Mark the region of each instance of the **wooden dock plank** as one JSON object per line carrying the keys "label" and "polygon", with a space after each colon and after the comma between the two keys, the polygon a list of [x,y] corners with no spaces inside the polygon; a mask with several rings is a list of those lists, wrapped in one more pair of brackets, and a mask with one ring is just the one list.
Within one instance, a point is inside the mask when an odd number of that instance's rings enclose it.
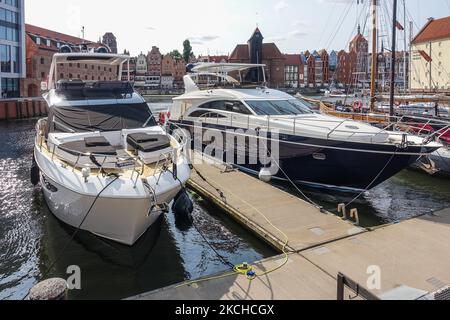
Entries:
{"label": "wooden dock plank", "polygon": [[279,241],[276,247],[280,250],[285,241],[286,237],[272,226],[264,217],[289,237],[289,250],[295,252],[316,246],[359,233],[365,232],[365,229],[359,228],[344,220],[332,214],[325,214],[312,205],[269,184],[264,183],[259,180],[244,173],[235,171],[225,172],[225,167],[218,165],[203,164],[194,166],[210,183],[205,182],[198,174],[194,173],[191,178],[191,184],[201,189],[200,193],[207,193],[206,198],[220,198],[219,193],[216,189],[220,189],[226,200],[219,199],[223,208],[227,211],[231,208],[238,215],[254,224]]}
{"label": "wooden dock plank", "polygon": [[331,274],[343,273],[362,285],[366,286],[369,277],[367,270],[369,266],[378,266],[381,271],[381,289],[372,291],[377,295],[383,295],[400,286],[405,286],[430,292],[434,292],[442,287],[450,284],[450,211],[446,210],[436,214],[436,216],[427,216],[410,220],[347,239],[328,244],[320,248],[302,252],[301,255]]}
{"label": "wooden dock plank", "polygon": [[[317,268],[312,264],[297,254],[292,254],[287,265],[280,270],[263,277],[250,281],[245,276],[239,275],[235,275],[228,277],[214,280],[210,280],[189,286],[174,286],[130,298],[134,300],[240,300],[336,300],[336,281],[328,275]],[[277,257],[255,264],[258,272],[270,269],[282,263],[286,259],[283,257]]]}

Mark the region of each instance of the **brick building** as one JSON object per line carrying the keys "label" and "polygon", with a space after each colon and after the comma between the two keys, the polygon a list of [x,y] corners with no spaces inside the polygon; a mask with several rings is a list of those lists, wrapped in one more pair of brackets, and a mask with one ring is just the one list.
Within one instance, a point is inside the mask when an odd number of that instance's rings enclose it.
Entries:
{"label": "brick building", "polygon": [[109,32],[107,32],[103,37],[101,43],[107,46],[111,51],[111,52],[116,54],[118,53],[118,49],[117,40],[113,33]]}
{"label": "brick building", "polygon": [[303,80],[304,70],[304,66],[301,54],[285,54],[285,88],[299,88],[301,85],[301,80]]}
{"label": "brick building", "polygon": [[412,42],[411,47],[412,54],[411,61],[411,77],[410,75],[411,90],[415,92],[423,92],[427,93],[434,92],[450,93],[450,17],[446,17],[439,19],[430,18],[425,25],[415,37]]}
{"label": "brick building", "polygon": [[[87,41],[79,38],[27,24],[25,27],[26,33],[26,78],[21,80],[22,94],[23,97],[36,97],[41,95],[40,88],[41,81],[47,81],[53,55],[58,52],[61,45],[78,46],[84,43],[89,43],[89,47],[99,47],[103,44],[95,43],[90,43]],[[106,81],[118,79],[118,72],[117,67],[110,67],[87,64],[74,63],[72,64],[65,64],[58,67],[58,74],[56,74],[57,79],[79,79],[85,81]]]}
{"label": "brick building", "polygon": [[361,30],[358,25],[358,32],[356,36],[351,40],[349,47],[350,58],[352,59],[352,80],[355,84],[359,84],[364,82],[369,79],[369,47],[368,42],[365,37],[361,34]]}
{"label": "brick building", "polygon": [[[229,57],[229,63],[241,63],[266,64],[266,79],[270,87],[284,87],[285,83],[285,57],[278,48],[275,43],[263,43],[264,38],[259,28],[256,28],[252,36],[248,41],[247,44],[238,44]],[[255,69],[249,75],[249,80],[256,81],[261,80],[261,75],[259,74],[259,70]]]}
{"label": "brick building", "polygon": [[197,60],[197,62],[210,63],[227,63],[228,61],[228,56],[226,55],[216,55],[214,56],[208,55],[206,56],[199,56]]}
{"label": "brick building", "polygon": [[151,51],[148,53],[147,58],[147,66],[148,74],[151,76],[161,76],[162,56],[162,55],[158,47],[154,46],[153,46]]}

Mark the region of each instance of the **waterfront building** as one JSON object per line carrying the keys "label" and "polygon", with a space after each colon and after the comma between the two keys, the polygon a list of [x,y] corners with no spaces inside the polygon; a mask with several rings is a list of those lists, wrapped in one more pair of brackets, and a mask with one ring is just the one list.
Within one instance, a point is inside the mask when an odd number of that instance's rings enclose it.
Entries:
{"label": "waterfront building", "polygon": [[199,56],[197,60],[197,62],[210,63],[227,63],[228,61],[228,56],[226,55],[216,55],[214,56],[208,55],[206,56]]}
{"label": "waterfront building", "polygon": [[413,40],[411,46],[412,55],[410,76],[411,90],[417,92],[441,92],[450,93],[450,17],[440,19],[436,19],[430,18],[426,25],[420,31]]}
{"label": "waterfront building", "polygon": [[25,34],[24,11],[24,0],[4,0],[0,2],[0,62],[1,66],[0,71],[0,85],[1,95],[0,99],[18,98],[21,94],[21,83],[20,79],[26,77],[26,65]]}
{"label": "waterfront building", "polygon": [[[128,74],[130,77],[130,81],[134,83],[136,71],[136,59],[135,57],[131,57],[128,64],[124,64],[122,72],[122,81],[128,81]],[[125,49],[123,54],[126,55],[130,56],[130,53],[126,50]]]}
{"label": "waterfront building", "polygon": [[162,55],[158,47],[154,46],[153,46],[151,51],[148,53],[147,58],[147,65],[148,75],[152,76],[156,76],[160,77],[161,75],[162,61]]}
{"label": "waterfront building", "polygon": [[[266,78],[270,86],[274,88],[280,87],[284,87],[285,83],[285,57],[278,48],[275,43],[263,43],[264,38],[259,28],[256,28],[253,34],[246,44],[241,44],[237,45],[230,55],[229,60],[230,63],[247,63],[266,64]],[[260,69],[253,69],[248,76],[248,80],[257,81],[261,78]]]}
{"label": "waterfront building", "polygon": [[174,78],[171,74],[169,75],[164,75],[164,73],[161,77],[161,89],[165,90],[169,90],[173,89],[174,82]]}
{"label": "waterfront building", "polygon": [[369,45],[367,40],[361,32],[360,26],[358,26],[358,30],[357,34],[351,41],[349,47],[352,77],[351,80],[351,84],[354,84],[356,86],[362,86],[368,81],[369,77],[368,64],[369,66]]}
{"label": "waterfront building", "polygon": [[116,54],[118,53],[118,49],[117,40],[114,34],[110,32],[107,32],[103,37],[101,43],[105,45],[109,48],[111,52]]}
{"label": "waterfront building", "polygon": [[321,66],[322,70],[322,85],[327,86],[329,85],[330,73],[329,60],[329,56],[328,52],[324,49],[323,49],[318,52],[320,59],[322,63],[323,64],[319,65],[319,69]]}
{"label": "waterfront building", "polygon": [[285,54],[285,88],[300,88],[300,74],[304,75],[303,74],[304,70],[301,54]]}
{"label": "waterfront building", "polygon": [[[78,47],[82,44],[86,44],[90,47],[98,48],[103,45],[96,42],[92,42],[65,34],[35,26],[26,24],[25,28],[26,32],[26,78],[22,80],[21,87],[23,88],[22,93],[22,97],[34,97],[41,96],[40,83],[48,80],[48,74],[52,60],[54,54],[59,52],[61,46],[66,45],[73,47]],[[117,79],[118,75],[117,67],[110,67],[102,66],[86,63],[72,63],[58,66],[58,72],[57,77],[60,79],[79,79],[85,81],[108,81]]]}

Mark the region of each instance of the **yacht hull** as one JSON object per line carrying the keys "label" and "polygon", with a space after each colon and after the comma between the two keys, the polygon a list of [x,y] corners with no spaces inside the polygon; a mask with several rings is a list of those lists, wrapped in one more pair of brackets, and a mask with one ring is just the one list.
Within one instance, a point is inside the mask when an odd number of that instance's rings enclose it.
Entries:
{"label": "yacht hull", "polygon": [[90,232],[98,236],[129,246],[134,245],[140,238],[157,220],[163,211],[155,209],[154,205],[169,205],[181,189],[181,184],[185,184],[191,174],[188,164],[178,165],[178,177],[179,181],[174,179],[172,173],[167,172],[160,177],[158,184],[156,181],[157,177],[153,177],[147,182],[155,187],[155,198],[150,195],[140,180],[134,188],[134,182],[128,178],[118,178],[115,182],[113,177],[91,176],[87,183],[77,174],[68,168],[63,168],[44,155],[36,147],[35,152],[35,158],[40,171],[40,180],[45,200],[51,212],[61,221],[73,227]]}
{"label": "yacht hull", "polygon": [[[411,146],[401,148],[394,145],[361,143],[348,141],[329,140],[281,134],[275,141],[278,145],[278,159],[275,164],[281,168],[273,178],[280,180],[290,180],[296,183],[316,187],[341,190],[343,191],[358,192],[371,189],[382,183],[417,161],[421,154],[429,154],[437,149],[431,147]],[[242,170],[257,175],[263,167],[262,163],[250,164],[248,141],[243,152],[242,146],[235,146],[233,165]],[[193,123],[181,122],[175,124],[185,129],[194,137]],[[204,124],[204,130],[211,129],[225,131],[231,129]],[[245,163],[238,163],[238,152],[241,156],[244,151],[246,156]],[[225,151],[222,161],[230,162]],[[192,148],[198,148],[195,143],[193,138]],[[204,152],[206,145],[201,143]],[[259,146],[267,144],[258,142]],[[258,148],[256,155],[260,153]],[[223,141],[228,141],[225,137]],[[224,150],[229,146],[224,146]]]}
{"label": "yacht hull", "polygon": [[[135,199],[109,198],[99,197],[96,201],[94,196],[83,195],[73,191],[53,181],[41,173],[41,183],[46,202],[51,212],[61,221],[77,229],[81,224],[81,230],[90,232],[98,236],[130,246],[137,242],[150,226],[154,224],[161,215],[160,211],[150,213],[150,209],[151,203],[150,199]],[[172,199],[170,194],[166,199]],[[92,205],[91,212],[88,211]]]}

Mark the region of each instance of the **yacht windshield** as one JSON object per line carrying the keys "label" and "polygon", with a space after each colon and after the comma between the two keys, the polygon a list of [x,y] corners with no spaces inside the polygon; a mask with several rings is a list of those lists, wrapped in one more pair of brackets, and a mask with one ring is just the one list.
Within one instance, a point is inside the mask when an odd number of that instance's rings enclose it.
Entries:
{"label": "yacht windshield", "polygon": [[246,102],[256,114],[261,115],[296,115],[309,114],[313,113],[308,107],[300,101],[296,99],[290,100],[281,100],[259,101],[246,101]]}
{"label": "yacht windshield", "polygon": [[78,106],[60,106],[50,108],[48,132],[93,132],[98,131],[102,132],[109,131],[119,131],[125,129],[135,129],[156,126],[156,121],[147,104],[145,103],[140,103],[136,104],[124,104],[102,105]]}

